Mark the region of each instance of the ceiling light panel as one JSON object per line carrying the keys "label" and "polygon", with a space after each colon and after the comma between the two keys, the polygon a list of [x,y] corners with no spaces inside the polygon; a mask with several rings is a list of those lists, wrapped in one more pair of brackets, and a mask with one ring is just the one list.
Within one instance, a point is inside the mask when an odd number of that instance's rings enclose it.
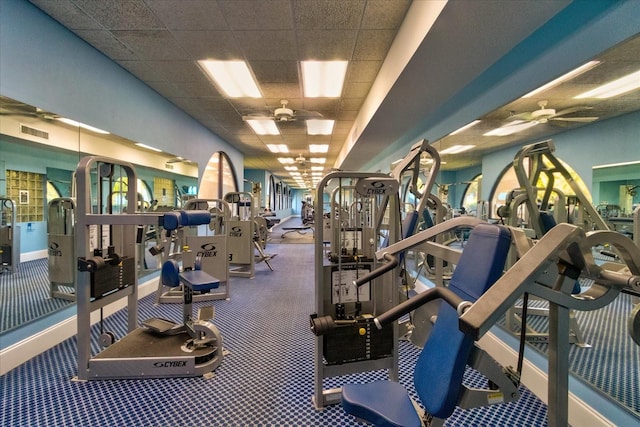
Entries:
{"label": "ceiling light panel", "polygon": [[312,163],[320,164],[324,164],[326,162],[326,158],[311,158],[310,161]]}
{"label": "ceiling light panel", "polygon": [[287,145],[283,144],[267,144],[267,146],[271,152],[276,153],[288,153],[289,151]]}
{"label": "ceiling light panel", "polygon": [[283,164],[291,164],[295,163],[294,159],[292,158],[278,158],[278,161]]}
{"label": "ceiling light panel", "polygon": [[309,151],[312,153],[327,153],[329,149],[329,145],[327,144],[309,144]]}
{"label": "ceiling light panel", "polygon": [[482,121],[480,120],[474,120],[466,125],[450,133],[449,135],[455,135],[464,131],[476,125]]}
{"label": "ceiling light panel", "polygon": [[523,98],[530,98],[537,94],[556,86],[564,82],[572,79],[578,76],[600,64],[600,61],[590,61],[575,69],[532,91],[524,95]]}
{"label": "ceiling light panel", "polygon": [[301,66],[303,82],[304,97],[341,97],[348,61],[302,61]]}
{"label": "ceiling light panel", "polygon": [[159,149],[142,143],[135,143],[135,145],[139,146],[139,147],[151,150],[157,152],[161,152],[163,151]]}
{"label": "ceiling light panel", "polygon": [[524,130],[537,125],[539,121],[520,121],[516,120],[510,124],[505,126],[500,127],[483,134],[483,136],[505,136],[520,132]]}
{"label": "ceiling light panel", "polygon": [[251,119],[246,121],[256,134],[261,135],[278,135],[280,134],[279,130],[274,121],[270,120],[255,120]]}
{"label": "ceiling light panel", "polygon": [[613,97],[640,88],[640,70],[635,72],[586,92],[585,92],[573,98],[575,99],[590,98],[597,98],[601,99]]}
{"label": "ceiling light panel", "polygon": [[475,145],[453,145],[449,147],[440,151],[439,150],[439,154],[455,154],[463,152],[471,149],[475,147]]}
{"label": "ceiling light panel", "polygon": [[335,121],[333,120],[309,119],[311,120],[306,120],[307,134],[312,135],[330,135],[332,134]]}
{"label": "ceiling light panel", "polygon": [[110,132],[101,129],[70,119],[62,117],[58,117],[57,120],[69,125],[86,129],[96,133],[103,134],[110,134]]}
{"label": "ceiling light panel", "polygon": [[244,61],[228,61],[206,60],[197,61],[205,71],[208,76],[213,80],[221,91],[231,98],[239,98],[243,97],[258,98],[262,97],[259,89],[248,67]]}

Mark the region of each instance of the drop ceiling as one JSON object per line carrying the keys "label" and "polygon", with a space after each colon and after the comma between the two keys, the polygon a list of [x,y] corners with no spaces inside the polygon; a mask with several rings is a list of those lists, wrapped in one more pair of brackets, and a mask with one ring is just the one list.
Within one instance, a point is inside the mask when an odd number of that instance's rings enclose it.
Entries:
{"label": "drop ceiling", "polygon": [[[287,144],[291,157],[311,157],[308,144],[329,144],[326,170],[337,162],[350,169],[361,167],[398,137],[419,124],[422,115],[429,114],[429,103],[435,109],[463,85],[470,81],[566,6],[567,1],[511,2],[450,2],[429,35],[418,47],[418,52],[432,52],[422,66],[418,53],[406,64],[403,74],[380,98],[377,111],[369,114],[369,122],[359,128],[359,122],[375,93],[375,82],[382,70],[392,69],[390,49],[403,49],[394,42],[404,22],[407,27],[416,16],[407,16],[411,0],[145,0],[113,1],[84,0],[30,0],[38,7],[242,152],[245,168],[269,170],[282,177],[289,176],[265,144]],[[480,124],[458,135],[442,137],[435,143],[440,150],[454,144],[474,144],[481,140],[476,149],[446,157],[443,169],[458,169],[477,164],[484,153],[528,139],[545,137],[585,124],[572,122],[550,122],[507,137],[488,137],[481,134],[498,126],[511,115],[540,108],[538,102],[546,99],[548,108],[559,110],[580,105],[591,109],[571,114],[596,116],[601,120],[640,109],[640,90],[614,99],[584,102],[572,99],[576,94],[640,67],[640,38],[636,38],[600,55],[601,65],[575,79],[528,99],[518,99],[482,115]],[[281,136],[257,136],[241,118],[250,112],[274,110],[282,99],[287,99],[291,109],[315,111],[336,122],[332,136],[309,136],[302,122],[279,123]],[[245,59],[258,83],[263,99],[229,99],[224,97],[198,67],[197,59]],[[349,60],[344,89],[340,98],[304,98],[300,77],[300,60]],[[442,36],[459,42],[461,51],[457,56],[436,47]],[[475,28],[442,31],[446,19],[475,22]],[[432,77],[414,81],[406,77],[418,70]],[[510,21],[491,31],[501,14],[509,14]],[[472,41],[483,47],[478,53]],[[340,153],[345,145],[353,146]]]}

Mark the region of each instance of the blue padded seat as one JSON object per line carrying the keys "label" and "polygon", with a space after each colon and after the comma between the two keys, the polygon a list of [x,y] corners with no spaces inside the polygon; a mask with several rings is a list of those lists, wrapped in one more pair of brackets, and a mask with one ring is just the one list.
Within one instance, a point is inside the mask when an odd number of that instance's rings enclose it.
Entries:
{"label": "blue padded seat", "polygon": [[206,293],[213,289],[217,289],[220,283],[219,279],[216,278],[201,270],[187,270],[180,273],[180,280],[187,285],[192,288],[193,291],[196,292]]}
{"label": "blue padded seat", "polygon": [[161,281],[164,286],[173,287],[179,286],[181,282],[187,284],[195,292],[205,293],[213,289],[218,289],[220,282],[218,279],[199,269],[180,272],[180,267],[177,261],[173,259],[169,259],[163,263],[161,271]]}
{"label": "blue padded seat", "polygon": [[[406,239],[412,235],[415,229],[418,218],[418,213],[414,210],[406,215],[404,219],[401,224],[402,239]],[[381,245],[382,248],[389,246],[389,236],[387,235],[384,239]],[[399,254],[399,262],[401,263],[403,260],[405,251],[404,251]]]}
{"label": "blue padded seat", "polygon": [[[342,405],[345,411],[376,426],[421,427],[421,421],[404,387],[399,383],[391,381],[377,381],[372,383],[362,384],[348,384],[342,388]],[[363,396],[368,397],[366,407],[360,402]]]}
{"label": "blue padded seat", "polygon": [[[463,374],[474,344],[473,338],[460,332],[457,310],[446,303],[441,302],[437,318],[430,335],[418,359],[414,372],[414,384],[418,395],[427,412],[437,418],[445,419],[451,415],[457,405],[461,390]],[[479,224],[472,230],[468,241],[450,281],[449,288],[464,300],[475,302],[502,274],[511,240],[509,229],[498,225]],[[418,417],[406,390],[400,385],[388,386],[388,380],[366,384],[347,384],[342,387],[342,404],[347,412],[378,426],[407,426],[420,425]]]}

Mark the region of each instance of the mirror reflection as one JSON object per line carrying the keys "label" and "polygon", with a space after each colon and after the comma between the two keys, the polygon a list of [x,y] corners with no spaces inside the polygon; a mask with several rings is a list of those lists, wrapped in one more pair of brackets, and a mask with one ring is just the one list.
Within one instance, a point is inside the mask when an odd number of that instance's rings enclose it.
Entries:
{"label": "mirror reflection", "polygon": [[[80,158],[87,155],[125,158],[136,166],[138,212],[167,211],[182,207],[187,200],[198,197],[198,166],[195,162],[146,147],[96,128],[67,120],[57,115],[6,97],[0,98],[0,253],[1,258],[0,279],[4,295],[0,318],[0,334],[70,306],[75,299],[74,279],[75,265],[74,244],[75,188],[73,175]],[[143,233],[143,243],[138,245],[138,270],[141,281],[149,280],[159,267],[158,260],[148,249],[157,245],[158,236],[153,226],[146,226]],[[114,213],[129,209],[123,201],[129,185],[126,178],[113,180],[110,206]]]}

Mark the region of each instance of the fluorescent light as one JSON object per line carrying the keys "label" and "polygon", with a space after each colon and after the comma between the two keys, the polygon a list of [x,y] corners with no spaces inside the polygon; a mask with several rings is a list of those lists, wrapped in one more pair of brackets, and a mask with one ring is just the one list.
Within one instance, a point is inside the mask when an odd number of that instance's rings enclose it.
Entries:
{"label": "fluorescent light", "polygon": [[329,144],[309,144],[309,149],[311,153],[327,153],[329,148]]}
{"label": "fluorescent light", "polygon": [[631,165],[640,164],[640,161],[632,161],[628,162],[622,162],[618,163],[601,165],[593,166],[592,169],[597,169],[614,167],[625,166]]}
{"label": "fluorescent light", "polygon": [[62,117],[58,117],[57,120],[72,126],[79,127],[89,130],[96,133],[103,134],[110,134],[110,132],[79,122],[78,122],[74,120]]}
{"label": "fluorescent light", "polygon": [[312,135],[331,135],[334,125],[335,121],[333,120],[309,119],[311,120],[306,120],[307,134]]}
{"label": "fluorescent light", "polygon": [[591,69],[600,64],[600,61],[590,61],[575,69],[530,92],[524,95],[523,98],[529,98],[539,93],[556,86],[577,76]]}
{"label": "fluorescent light", "polygon": [[475,145],[453,145],[443,150],[439,151],[439,154],[455,154],[463,152],[471,149],[475,147]]}
{"label": "fluorescent light", "polygon": [[600,98],[600,99],[613,97],[639,88],[640,86],[640,70],[613,81],[574,97],[574,99],[589,98]]}
{"label": "fluorescent light", "polygon": [[311,175],[313,177],[322,177],[322,172],[312,172]]}
{"label": "fluorescent light", "polygon": [[324,164],[326,162],[326,158],[311,158],[310,161],[312,163]]}
{"label": "fluorescent light", "polygon": [[289,151],[287,145],[283,144],[267,144],[267,146],[270,150],[271,152],[276,153],[288,153]]}
{"label": "fluorescent light", "polygon": [[464,131],[472,127],[481,122],[481,120],[474,120],[466,125],[450,133],[449,135],[454,135]]}
{"label": "fluorescent light", "polygon": [[278,161],[283,164],[293,164],[295,162],[293,158],[278,158]]}
{"label": "fluorescent light", "polygon": [[324,167],[322,166],[312,166],[311,169],[311,171],[323,171],[324,169]]}
{"label": "fluorescent light", "polygon": [[294,177],[298,177],[302,175],[300,174],[302,173],[293,171],[289,173],[291,174],[290,175]]}
{"label": "fluorescent light", "polygon": [[162,152],[162,150],[156,148],[142,143],[135,143],[135,145],[136,145],[143,148],[151,150],[157,152]]}
{"label": "fluorescent light", "polygon": [[516,120],[511,122],[511,124],[500,127],[492,130],[482,135],[484,136],[505,136],[525,130],[538,124],[538,121],[530,121]]}
{"label": "fluorescent light", "polygon": [[200,60],[198,62],[206,72],[208,76],[212,78],[218,87],[230,98],[248,97],[255,98],[261,98],[262,96],[254,79],[248,67],[244,61],[229,61],[207,60]]}
{"label": "fluorescent light", "polygon": [[246,121],[256,134],[261,135],[278,135],[280,134],[279,130],[274,121],[270,120],[255,120],[251,119]]}
{"label": "fluorescent light", "polygon": [[298,170],[297,166],[285,166],[284,169],[288,171],[296,171]]}
{"label": "fluorescent light", "polygon": [[301,66],[303,81],[303,91],[305,97],[339,97],[341,94],[347,67],[348,61],[302,61]]}

